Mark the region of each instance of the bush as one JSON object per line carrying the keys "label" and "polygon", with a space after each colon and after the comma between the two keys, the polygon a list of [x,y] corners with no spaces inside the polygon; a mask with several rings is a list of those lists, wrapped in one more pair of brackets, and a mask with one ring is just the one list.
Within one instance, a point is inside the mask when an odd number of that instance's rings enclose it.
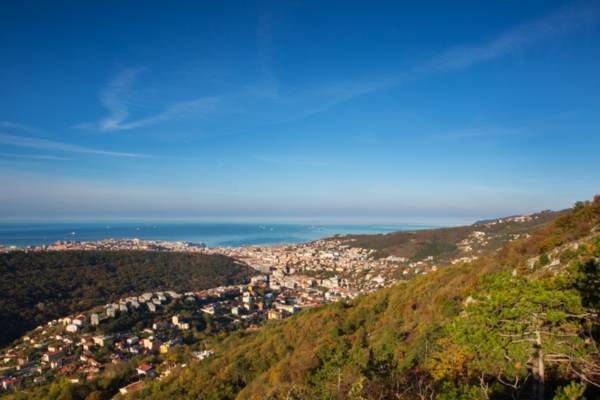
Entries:
{"label": "bush", "polygon": [[559,388],[556,393],[553,400],[585,400],[584,394],[586,389],[584,385],[576,382],[571,382],[569,385]]}

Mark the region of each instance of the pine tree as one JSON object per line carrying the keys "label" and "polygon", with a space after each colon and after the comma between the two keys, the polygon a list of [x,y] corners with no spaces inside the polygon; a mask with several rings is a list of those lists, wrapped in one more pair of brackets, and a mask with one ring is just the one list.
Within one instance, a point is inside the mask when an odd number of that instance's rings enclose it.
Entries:
{"label": "pine tree", "polygon": [[[583,307],[578,290],[558,286],[556,281],[548,279],[535,279],[507,274],[501,274],[484,278],[482,289],[477,297],[467,305],[463,314],[455,319],[447,328],[447,333],[454,347],[445,347],[463,353],[465,372],[466,377],[497,381],[518,391],[529,378],[533,378],[534,398],[544,399],[548,368],[556,368],[585,382],[598,383],[598,366],[594,340],[588,332],[595,314]],[[440,365],[445,358],[454,357],[445,350],[439,353]]]}

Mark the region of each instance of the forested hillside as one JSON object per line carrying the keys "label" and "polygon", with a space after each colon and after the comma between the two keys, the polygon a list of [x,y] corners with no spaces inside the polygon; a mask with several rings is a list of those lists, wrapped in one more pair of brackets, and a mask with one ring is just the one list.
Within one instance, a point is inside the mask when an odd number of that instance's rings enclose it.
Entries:
{"label": "forested hillside", "polygon": [[480,221],[470,225],[447,228],[419,230],[407,232],[403,231],[384,234],[362,235],[349,235],[339,238],[351,246],[375,250],[375,257],[385,257],[389,256],[404,257],[413,261],[419,261],[431,256],[439,262],[449,261],[462,256],[477,256],[495,251],[511,240],[523,237],[538,229],[568,212],[568,210],[561,211],[546,211],[526,216],[515,216],[491,220]]}
{"label": "forested hillside", "polygon": [[181,372],[178,376],[145,388],[140,396],[151,398],[262,399],[514,399],[583,399],[584,391],[588,399],[599,398],[600,360],[597,346],[600,279],[600,196],[591,203],[581,203],[571,212],[526,238],[509,243],[497,254],[472,263],[448,268],[353,301],[305,311],[283,322],[271,323],[255,333],[244,332],[232,335],[217,346],[215,357]]}
{"label": "forested hillside", "polygon": [[187,253],[130,251],[65,251],[61,252],[13,252],[0,255],[0,332],[0,346],[5,344],[32,328],[49,320],[80,311],[114,300],[129,294],[137,294],[154,289],[161,290],[176,289],[180,291],[199,290],[217,286],[245,282],[253,272],[251,268],[241,265],[228,257]]}

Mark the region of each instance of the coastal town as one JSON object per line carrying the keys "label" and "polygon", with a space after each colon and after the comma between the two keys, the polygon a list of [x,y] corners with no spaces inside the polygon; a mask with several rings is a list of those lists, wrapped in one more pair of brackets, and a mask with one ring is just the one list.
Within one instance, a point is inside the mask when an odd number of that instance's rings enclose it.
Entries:
{"label": "coastal town", "polygon": [[413,274],[426,273],[425,262],[413,262],[397,257],[377,259],[368,250],[350,247],[336,240],[323,240],[297,245],[229,247],[209,248],[199,243],[108,239],[95,242],[63,242],[8,251],[138,250],[197,252],[205,254],[224,254],[252,267],[257,271],[247,284],[220,287],[194,292],[178,293],[175,288],[129,296],[84,312],[54,320],[39,326],[15,342],[0,355],[0,383],[2,390],[13,391],[62,378],[75,382],[95,379],[112,365],[137,362],[120,393],[125,394],[141,389],[146,381],[165,377],[178,368],[184,368],[188,363],[171,361],[168,356],[173,349],[185,344],[192,349],[192,361],[210,357],[211,351],[205,340],[211,334],[241,329],[254,330],[267,321],[283,319],[305,309],[340,300],[350,299],[396,282],[394,275],[399,269]]}
{"label": "coastal town", "polygon": [[[500,236],[492,234],[493,230],[505,225],[531,222],[531,217],[515,217],[511,219],[489,221],[475,226],[456,244],[456,255],[448,261],[428,254],[420,258],[396,256],[381,257],[373,250],[353,245],[352,238],[334,237],[305,243],[267,246],[213,247],[191,242],[130,239],[108,239],[88,242],[66,241],[21,248],[1,247],[0,252],[38,252],[90,250],[180,252],[227,256],[252,268],[255,272],[247,283],[182,293],[176,288],[164,288],[160,291],[134,294],[83,312],[53,320],[39,326],[4,349],[0,356],[0,391],[14,391],[62,379],[79,382],[97,379],[108,370],[126,365],[130,368],[118,393],[125,395],[139,390],[150,381],[163,379],[174,371],[210,357],[212,353],[210,342],[213,335],[238,330],[255,330],[268,321],[284,319],[304,309],[318,307],[331,302],[348,300],[435,270],[440,267],[474,260],[490,242],[498,241]],[[502,241],[513,240],[527,234],[503,234]],[[187,349],[187,357],[175,356],[183,348]]]}

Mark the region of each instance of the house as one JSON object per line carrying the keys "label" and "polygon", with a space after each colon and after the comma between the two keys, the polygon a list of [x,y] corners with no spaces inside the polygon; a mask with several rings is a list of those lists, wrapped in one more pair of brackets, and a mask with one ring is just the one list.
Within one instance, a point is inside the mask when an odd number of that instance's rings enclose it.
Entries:
{"label": "house", "polygon": [[159,353],[164,354],[168,353],[169,350],[173,343],[172,344],[171,340],[160,345]]}
{"label": "house", "polygon": [[116,365],[117,364],[118,364],[122,361],[122,357],[117,354],[111,354],[110,359],[111,359],[111,363]]}
{"label": "house", "polygon": [[153,296],[153,294],[151,293],[145,293],[140,296],[139,296],[138,300],[141,302],[146,302],[151,300]]}
{"label": "house", "polygon": [[2,388],[6,390],[10,390],[13,389],[19,385],[23,379],[23,377],[10,377],[2,380]]}
{"label": "house", "polygon": [[76,333],[78,330],[78,325],[72,324],[70,324],[65,327],[66,331],[70,333]]}
{"label": "house", "polygon": [[94,343],[102,347],[106,344],[106,337],[104,336],[94,336],[93,339]]}
{"label": "house", "polygon": [[251,278],[250,284],[254,286],[264,286],[268,285],[268,275],[258,275]]}
{"label": "house", "polygon": [[131,345],[139,342],[139,338],[136,336],[131,336],[126,339],[127,344]]}
{"label": "house", "polygon": [[152,329],[155,330],[160,330],[164,329],[169,325],[164,321],[158,321],[154,323],[153,322]]}
{"label": "house", "polygon": [[96,369],[100,369],[103,367],[102,363],[99,362],[92,358],[91,357],[88,361],[88,364],[92,367]]}
{"label": "house", "polygon": [[221,307],[219,303],[212,303],[202,308],[201,311],[208,314],[213,315],[218,314],[221,308]]}
{"label": "house", "polygon": [[92,313],[90,317],[90,322],[92,326],[95,326],[99,325],[99,315],[96,313]]}
{"label": "house", "polygon": [[29,361],[29,357],[27,356],[22,356],[17,359],[17,364],[20,366],[27,364]]}
{"label": "house", "polygon": [[279,320],[283,318],[282,312],[280,310],[270,309],[268,312],[267,316],[269,320]]}
{"label": "house", "polygon": [[146,338],[142,340],[142,344],[144,348],[150,351],[159,351],[160,347],[160,342],[156,339],[152,337],[148,338]]}
{"label": "house", "polygon": [[187,322],[181,322],[177,325],[179,329],[184,330],[189,330],[190,328],[190,324]]}
{"label": "house", "polygon": [[249,292],[244,292],[243,297],[243,303],[251,305],[252,304],[254,299],[253,298],[252,294]]}
{"label": "house", "polygon": [[59,358],[61,359],[56,359],[51,361],[50,364],[51,368],[53,368],[53,369],[61,366],[64,364],[65,360],[64,358]]}
{"label": "house", "polygon": [[341,282],[340,281],[339,277],[335,276],[328,279],[322,279],[321,282],[321,286],[325,287],[326,288],[334,288],[339,287]]}
{"label": "house", "polygon": [[136,368],[136,372],[140,375],[154,376],[154,368],[151,364],[145,363],[143,363]]}
{"label": "house", "polygon": [[202,351],[193,351],[192,354],[195,357],[199,360],[203,360],[211,356],[214,352],[211,350],[204,350]]}
{"label": "house", "polygon": [[276,303],[275,307],[280,310],[284,311],[290,314],[293,314],[297,312],[298,311],[298,307],[294,305],[286,304]]}
{"label": "house", "polygon": [[142,389],[144,385],[144,381],[139,381],[130,384],[126,386],[119,389],[120,394],[124,395],[128,395],[129,394],[134,393]]}
{"label": "house", "polygon": [[56,351],[58,352],[53,352],[47,353],[42,356],[42,361],[47,362],[49,362],[60,359],[64,357],[64,354],[61,352]]}

